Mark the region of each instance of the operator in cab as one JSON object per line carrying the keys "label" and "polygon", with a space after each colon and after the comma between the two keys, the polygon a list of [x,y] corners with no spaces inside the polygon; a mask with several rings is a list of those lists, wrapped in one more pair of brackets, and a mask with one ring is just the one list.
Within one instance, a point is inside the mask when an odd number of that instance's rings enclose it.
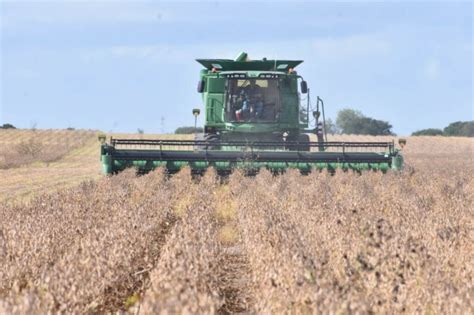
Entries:
{"label": "operator in cab", "polygon": [[239,105],[239,109],[235,112],[237,121],[244,121],[242,120],[250,121],[261,118],[263,113],[263,97],[262,88],[257,84],[255,79],[249,79],[249,84],[244,87],[240,90],[238,101]]}

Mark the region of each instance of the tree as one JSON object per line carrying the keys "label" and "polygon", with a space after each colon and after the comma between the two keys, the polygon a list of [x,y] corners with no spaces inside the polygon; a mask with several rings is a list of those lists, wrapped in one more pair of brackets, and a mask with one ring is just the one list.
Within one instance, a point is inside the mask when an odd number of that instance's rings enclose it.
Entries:
{"label": "tree", "polygon": [[7,123],[3,124],[1,127],[0,125],[0,129],[16,129],[16,127],[11,124]]}
{"label": "tree", "polygon": [[192,126],[182,126],[184,127],[180,127],[175,130],[175,134],[186,134],[201,133],[203,132],[203,128],[202,127],[198,127],[196,128]]}
{"label": "tree", "polygon": [[336,119],[336,125],[338,129],[340,129],[341,133],[347,134],[368,135],[395,135],[391,130],[392,126],[389,122],[375,119],[368,117],[364,116],[361,111],[350,109],[344,109],[339,111]]}
{"label": "tree", "polygon": [[444,129],[444,135],[449,136],[459,136],[474,137],[474,121],[458,121],[450,124],[446,127]]}
{"label": "tree", "polygon": [[464,126],[462,128],[461,134],[464,136],[470,137],[474,137],[474,121],[468,121],[470,122],[465,122]]}
{"label": "tree", "polygon": [[325,124],[326,129],[326,133],[331,134],[339,134],[340,132],[340,131],[337,127],[335,123],[333,122],[331,118],[327,118],[329,119],[326,119]]}
{"label": "tree", "polygon": [[443,131],[441,129],[433,128],[429,128],[427,129],[423,129],[412,133],[412,136],[436,136],[443,135]]}
{"label": "tree", "polygon": [[336,126],[340,129],[342,133],[346,133],[355,134],[358,132],[359,123],[358,123],[362,117],[364,117],[362,113],[359,111],[351,109],[343,109],[338,112],[336,120]]}

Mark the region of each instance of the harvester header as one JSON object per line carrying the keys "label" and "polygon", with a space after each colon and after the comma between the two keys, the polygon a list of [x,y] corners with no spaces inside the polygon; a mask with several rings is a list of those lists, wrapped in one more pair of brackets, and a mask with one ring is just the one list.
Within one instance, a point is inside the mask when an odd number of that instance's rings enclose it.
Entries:
{"label": "harvester header", "polygon": [[[328,142],[325,131],[324,102],[318,96],[315,106],[311,104],[308,86],[304,78],[293,69],[303,62],[299,60],[249,60],[247,53],[242,52],[235,60],[227,59],[196,59],[205,68],[200,71],[200,78],[197,90],[202,96],[205,118],[204,133],[195,135],[195,140],[129,139],[115,139],[102,143],[101,152],[104,173],[109,174],[115,173],[129,167],[135,167],[141,172],[146,172],[158,167],[164,167],[171,173],[178,171],[185,166],[189,166],[194,173],[202,173],[211,166],[222,174],[228,174],[238,167],[253,175],[262,167],[278,173],[290,168],[295,168],[304,173],[322,169],[333,171],[338,168],[360,171],[365,170],[380,170],[384,172],[390,169],[399,170],[403,168],[403,158],[392,142]],[[200,113],[199,109],[192,110],[195,119]],[[311,119],[315,121],[314,127],[308,126]],[[312,133],[317,141],[309,141]]]}

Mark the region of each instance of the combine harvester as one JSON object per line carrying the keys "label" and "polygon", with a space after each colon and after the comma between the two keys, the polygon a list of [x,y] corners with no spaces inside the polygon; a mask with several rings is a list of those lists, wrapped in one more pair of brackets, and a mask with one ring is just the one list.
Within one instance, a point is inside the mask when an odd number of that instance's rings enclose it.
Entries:
{"label": "combine harvester", "polygon": [[[225,59],[200,59],[196,60],[206,69],[201,70],[198,92],[202,94],[205,111],[204,134],[196,135],[195,140],[131,139],[111,139],[107,144],[105,136],[101,137],[101,158],[104,174],[113,174],[130,167],[135,167],[142,173],[164,166],[170,174],[186,166],[190,167],[193,173],[202,173],[210,167],[215,168],[218,173],[224,175],[235,169],[243,169],[249,174],[254,174],[263,167],[277,173],[290,168],[298,169],[303,173],[324,169],[332,171],[338,168],[357,171],[368,170],[401,170],[403,166],[403,157],[395,147],[394,142],[328,142],[325,130],[324,103],[318,96],[314,112],[310,105],[309,89],[306,82],[294,69],[303,62],[299,60],[249,60],[246,53],[241,53],[235,60]],[[314,121],[314,129],[309,129],[310,113]],[[311,143],[309,134],[315,134],[317,141]],[[200,109],[192,109],[196,119],[200,113]]]}

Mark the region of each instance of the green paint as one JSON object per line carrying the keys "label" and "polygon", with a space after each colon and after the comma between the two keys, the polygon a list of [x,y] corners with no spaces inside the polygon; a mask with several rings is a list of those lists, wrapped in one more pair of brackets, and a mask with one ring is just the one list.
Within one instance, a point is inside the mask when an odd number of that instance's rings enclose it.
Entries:
{"label": "green paint", "polygon": [[332,171],[337,169],[359,171],[379,170],[385,172],[390,169],[390,163],[309,163],[297,162],[293,163],[279,162],[264,162],[242,161],[232,163],[230,162],[219,162],[197,161],[193,162],[183,161],[156,161],[136,160],[132,161],[120,160],[114,160],[113,164],[104,165],[103,169],[105,174],[110,174],[118,172],[130,167],[136,168],[139,172],[147,172],[163,166],[169,171],[174,172],[178,171],[184,167],[189,167],[195,171],[203,171],[211,167],[218,171],[229,172],[235,169],[254,170],[265,168],[272,171],[283,171],[287,169],[297,169],[303,172],[319,171],[326,169]]}
{"label": "green paint", "polygon": [[103,174],[111,174],[114,170],[112,163],[112,157],[108,155],[101,155],[102,166],[102,170]]}
{"label": "green paint", "polygon": [[402,155],[397,155],[392,157],[392,169],[395,170],[400,171],[404,168],[403,167],[404,160]]}
{"label": "green paint", "polygon": [[[291,130],[296,131],[308,128],[307,123],[300,123],[298,82],[303,78],[294,72],[289,72],[289,68],[293,69],[303,61],[287,60],[257,60],[247,61],[247,53],[241,53],[236,60],[210,59],[196,60],[205,67],[200,73],[200,78],[204,83],[205,88],[202,97],[205,110],[205,130],[211,130],[215,133],[235,135],[243,133],[248,134],[259,134],[278,133],[282,134]],[[278,85],[271,97],[266,94],[263,101],[266,117],[260,121],[257,120],[253,122],[245,121],[238,122],[235,115],[235,103],[231,100],[239,91],[231,88],[232,82],[241,81],[246,81],[250,79],[256,79],[259,86],[264,89],[270,84]]]}

